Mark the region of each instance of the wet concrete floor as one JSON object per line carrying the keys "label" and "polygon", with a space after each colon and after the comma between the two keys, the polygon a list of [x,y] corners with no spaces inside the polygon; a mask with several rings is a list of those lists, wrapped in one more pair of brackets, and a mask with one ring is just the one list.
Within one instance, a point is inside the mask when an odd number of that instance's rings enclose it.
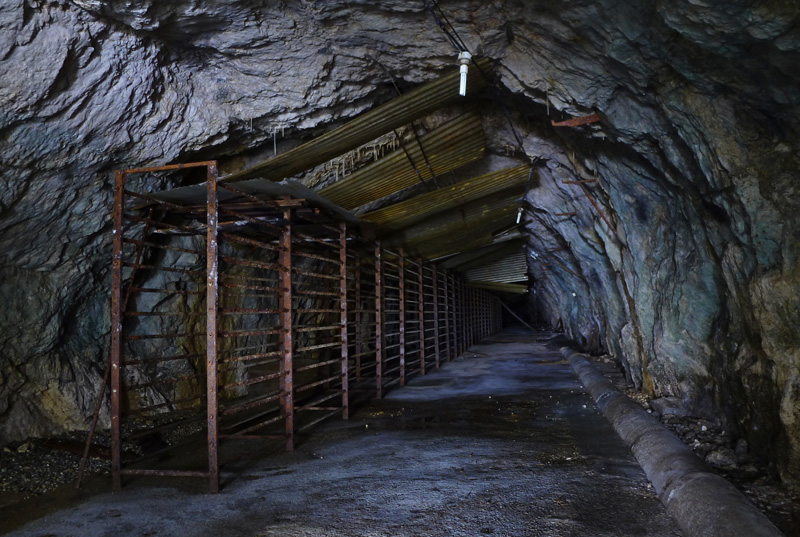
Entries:
{"label": "wet concrete floor", "polygon": [[[633,457],[598,410],[558,351],[537,343],[532,333],[509,330],[477,344],[457,360],[390,392],[384,400],[363,407],[347,421],[333,420],[315,429],[292,454],[278,453],[244,459],[223,468],[223,491],[218,495],[205,494],[200,480],[159,481],[147,477],[128,482],[120,494],[103,492],[67,502],[46,516],[18,527],[9,535],[33,537],[131,535],[141,536],[210,535],[265,537],[334,536],[644,536],[661,537],[682,535],[661,505]],[[0,532],[9,530],[0,520]]]}

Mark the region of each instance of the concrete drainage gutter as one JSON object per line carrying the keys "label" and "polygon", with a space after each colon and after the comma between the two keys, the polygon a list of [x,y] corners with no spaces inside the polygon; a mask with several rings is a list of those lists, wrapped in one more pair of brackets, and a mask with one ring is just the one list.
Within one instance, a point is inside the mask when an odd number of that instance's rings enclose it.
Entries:
{"label": "concrete drainage gutter", "polygon": [[689,537],[783,537],[782,533],[740,492],[728,481],[710,470],[687,446],[640,406],[614,387],[584,356],[564,347],[561,351],[623,441],[628,445],[672,517]]}

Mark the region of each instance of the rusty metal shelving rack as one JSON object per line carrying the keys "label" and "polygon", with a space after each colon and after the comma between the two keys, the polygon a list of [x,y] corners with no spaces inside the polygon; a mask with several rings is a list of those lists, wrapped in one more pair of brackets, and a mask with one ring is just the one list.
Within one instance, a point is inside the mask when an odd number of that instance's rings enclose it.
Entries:
{"label": "rusty metal shelving rack", "polygon": [[421,343],[421,335],[419,313],[422,306],[419,293],[418,268],[420,264],[419,260],[406,259],[404,269],[406,305],[405,312],[407,359],[407,366],[409,371],[418,373],[422,375],[426,375],[424,347]]}
{"label": "rusty metal shelving rack", "polygon": [[419,366],[420,373],[424,375],[430,370],[429,365],[430,359],[425,342],[425,330],[424,321],[426,306],[423,282],[423,263],[421,259],[416,259],[410,263],[410,280],[414,283],[412,284],[413,302],[413,325],[415,329],[412,334],[417,351],[416,360],[415,365]]}
{"label": "rusty metal shelving rack", "polygon": [[421,341],[424,346],[424,350],[426,358],[426,369],[439,368],[441,363],[440,360],[440,353],[438,319],[438,309],[439,305],[438,294],[438,288],[436,280],[436,271],[435,267],[429,266],[423,266],[421,262],[419,271],[420,281],[420,287],[423,293],[423,304],[429,304],[432,306],[420,311],[422,329],[422,336]]}
{"label": "rusty metal shelving rack", "polygon": [[395,385],[404,386],[406,379],[406,354],[407,350],[405,318],[406,296],[404,273],[403,267],[405,262],[402,250],[398,252],[384,249],[381,254],[382,266],[381,275],[382,279],[381,288],[382,295],[381,320],[382,345],[381,370],[381,393]]}
{"label": "rusty metal shelving rack", "polygon": [[[127,473],[192,476],[209,478],[211,491],[218,490],[217,384],[216,328],[217,294],[217,174],[215,162],[202,162],[169,167],[131,169],[115,172],[113,219],[113,244],[110,369],[111,395],[112,479],[114,489],[120,489],[123,474]],[[127,335],[123,331],[125,317],[131,317],[135,320],[148,314],[158,315],[158,311],[142,311],[128,308],[133,293],[183,295],[207,295],[206,335],[206,395],[192,395],[191,401],[206,400],[207,420],[208,472],[125,469],[122,463],[122,421],[123,391],[126,387],[134,396],[141,390],[154,389],[153,383],[128,384],[123,387],[123,367],[154,366],[166,361],[172,361],[173,357],[155,356],[149,358],[123,356],[123,345],[126,339],[128,347],[148,340],[156,341],[172,337],[193,340],[202,334],[195,332]],[[146,216],[128,213],[133,209],[125,206],[126,198],[151,204],[146,195],[126,189],[127,176],[189,167],[206,167],[207,171],[206,252],[202,252],[177,246],[167,246],[174,251],[207,259],[205,291],[199,284],[195,290],[176,285],[171,291],[167,288],[151,288],[134,283],[138,272],[155,268],[143,263],[146,247],[162,249],[158,243],[149,241],[152,228],[188,233],[199,232],[185,226],[159,221],[152,205]],[[182,268],[170,267],[166,272],[180,276],[199,279],[204,273],[196,268]],[[163,408],[164,403],[158,402],[151,404],[137,405],[128,412],[142,413]],[[125,237],[128,222],[140,228],[141,238]],[[180,359],[186,360],[201,359],[200,354],[185,353]],[[127,268],[129,283],[123,290],[123,275]],[[185,399],[173,402],[173,406],[190,402]],[[170,384],[178,383],[181,379],[170,379]]]}
{"label": "rusty metal shelving rack", "polygon": [[380,281],[380,271],[375,267],[381,263],[375,256],[377,247],[372,243],[358,237],[350,237],[356,246],[348,251],[348,281],[349,293],[347,329],[349,346],[348,350],[350,362],[349,370],[351,402],[370,398],[377,393],[376,384],[382,370],[378,358],[381,353],[378,332],[381,323],[376,320],[380,301],[376,301],[376,290],[380,293],[380,286],[376,284],[376,276]]}
{"label": "rusty metal shelving rack", "polygon": [[[486,291],[467,287],[459,276],[406,257],[402,249],[392,252],[351,232],[346,225],[302,198],[258,195],[218,179],[215,161],[128,170],[115,173],[112,290],[111,399],[112,483],[119,490],[124,475],[150,475],[206,478],[213,493],[219,490],[220,444],[223,440],[282,439],[287,450],[294,449],[295,435],[338,413],[347,419],[353,401],[380,397],[394,384],[404,385],[413,371],[423,375],[499,327],[498,300]],[[151,468],[123,465],[124,418],[138,427],[127,439],[177,427],[194,426],[194,441],[202,433],[208,450],[203,470]],[[205,199],[181,202],[128,188],[129,176],[194,167],[206,167]],[[156,450],[155,454],[184,445],[180,443]]]}

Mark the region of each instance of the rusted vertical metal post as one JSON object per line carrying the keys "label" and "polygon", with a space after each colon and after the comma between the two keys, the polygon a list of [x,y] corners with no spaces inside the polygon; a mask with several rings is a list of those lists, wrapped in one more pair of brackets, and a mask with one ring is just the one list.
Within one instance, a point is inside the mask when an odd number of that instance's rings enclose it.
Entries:
{"label": "rusted vertical metal post", "polygon": [[484,292],[485,312],[485,329],[487,338],[492,332],[492,308],[493,308],[490,294]]}
{"label": "rusted vertical metal post", "polygon": [[477,341],[480,341],[484,336],[484,309],[483,294],[481,290],[477,290],[476,293],[477,302],[476,315]]}
{"label": "rusted vertical metal post", "polygon": [[496,300],[495,296],[490,296],[490,309],[491,315],[490,319],[491,335],[494,335],[497,331]]}
{"label": "rusted vertical metal post", "polygon": [[486,299],[486,291],[480,291],[481,303],[481,339],[485,338],[488,334],[487,326],[488,310]]}
{"label": "rusted vertical metal post", "polygon": [[476,338],[476,343],[482,339],[483,335],[482,319],[483,313],[483,298],[481,290],[475,290],[476,306],[475,312]]}
{"label": "rusted vertical metal post", "polygon": [[471,309],[470,313],[471,335],[471,345],[475,344],[478,338],[478,325],[477,321],[479,305],[477,299],[477,293],[474,288],[468,287],[468,291],[470,296]]}
{"label": "rusted vertical metal post", "polygon": [[462,295],[463,320],[464,344],[463,350],[466,351],[470,347],[469,332],[469,299],[468,290],[463,279],[460,282],[460,287]]}
{"label": "rusted vertical metal post", "polygon": [[[80,488],[83,476],[102,407],[103,399],[108,385],[110,381],[111,371],[111,356],[109,353],[109,359],[107,363],[97,398],[92,420],[90,424],[76,480],[76,489]],[[153,216],[154,209],[152,206],[148,212],[147,221],[142,232],[142,241],[135,247],[135,259],[134,264],[138,267],[142,262],[142,258],[145,247],[144,241],[148,234],[151,227],[151,220]],[[120,303],[119,310],[123,319],[131,294],[131,285],[122,294],[122,287],[120,284],[120,291],[117,299]],[[132,282],[135,278],[137,268],[134,267],[130,276]],[[126,172],[115,172],[115,178],[117,173],[121,173],[127,178]],[[112,206],[112,221],[114,210]],[[121,369],[122,364],[118,365]]]}
{"label": "rusted vertical metal post", "polygon": [[451,323],[451,332],[453,356],[454,358],[458,357],[459,353],[458,330],[458,313],[457,309],[458,305],[457,298],[457,291],[455,281],[455,275],[450,273],[450,279],[449,283],[451,288],[451,314],[452,318]]}
{"label": "rusted vertical metal post", "polygon": [[491,325],[492,335],[498,332],[497,309],[497,298],[493,296],[491,298]]}
{"label": "rusted vertical metal post", "polygon": [[462,310],[463,306],[461,289],[459,280],[454,275],[454,292],[456,307],[455,306],[456,314],[455,316],[456,320],[455,330],[456,340],[456,352],[457,356],[463,353],[464,333],[463,328],[463,319]]}
{"label": "rusted vertical metal post", "polygon": [[457,304],[457,328],[458,350],[458,354],[462,354],[464,351],[464,345],[465,341],[464,336],[465,335],[463,323],[464,319],[463,313],[463,295],[460,280],[456,276],[454,283],[456,291]]}
{"label": "rusted vertical metal post", "polygon": [[460,307],[459,309],[460,319],[460,323],[462,335],[461,339],[461,353],[465,352],[468,347],[468,312],[466,291],[462,279],[458,279]]}
{"label": "rusted vertical metal post", "polygon": [[363,338],[362,322],[363,318],[361,292],[361,258],[360,253],[356,251],[354,257],[355,270],[354,271],[354,286],[355,322],[354,328],[356,341],[355,344],[355,378],[357,382],[361,380],[361,357],[363,350],[362,338]]}
{"label": "rusted vertical metal post", "polygon": [[494,310],[494,297],[490,292],[487,296],[487,306],[489,309],[489,336],[493,335],[497,331],[494,326],[495,325]]}
{"label": "rusted vertical metal post", "polygon": [[465,351],[471,346],[469,329],[470,325],[469,321],[470,305],[468,290],[463,279],[460,279],[459,283],[460,285],[460,290],[462,298],[462,308],[463,313],[462,320],[464,336],[463,341],[463,351]]}
{"label": "rusted vertical metal post", "polygon": [[488,293],[487,298],[487,319],[488,335],[493,335],[495,331],[494,324],[495,324],[494,311],[494,299],[492,295]]}
{"label": "rusted vertical metal post", "polygon": [[485,322],[486,324],[485,312],[486,306],[483,301],[483,291],[479,290],[478,291],[478,342],[486,336],[484,332],[486,328]]}
{"label": "rusted vertical metal post", "polygon": [[470,346],[474,345],[476,340],[476,315],[477,307],[475,297],[475,289],[467,286],[467,291],[469,299],[470,308],[469,313],[470,331],[469,329],[470,337]]}
{"label": "rusted vertical metal post", "polygon": [[342,355],[341,360],[342,405],[343,409],[343,419],[349,419],[349,368],[348,325],[347,286],[347,229],[345,223],[340,223],[340,246],[339,251],[340,273],[340,317],[341,351]]}
{"label": "rusted vertical metal post", "polygon": [[491,336],[494,332],[494,306],[492,294],[487,292],[486,297],[486,316],[487,336]]}
{"label": "rusted vertical metal post", "polygon": [[451,326],[452,332],[453,348],[454,358],[459,356],[460,352],[459,350],[458,331],[458,296],[455,281],[455,275],[451,273],[449,278],[451,287],[452,307],[451,305],[452,322]]}
{"label": "rusted vertical metal post", "polygon": [[121,171],[115,171],[113,222],[113,239],[111,315],[111,398],[112,476],[112,484],[113,490],[118,491],[121,487],[121,440],[120,436],[121,382],[120,376],[122,335],[122,276],[123,254],[123,239],[124,227],[123,223],[125,174]]}
{"label": "rusted vertical metal post", "polygon": [[491,330],[491,318],[490,314],[491,310],[491,302],[489,298],[488,293],[484,291],[483,293],[484,299],[484,327],[485,337],[489,337]]}
{"label": "rusted vertical metal post", "polygon": [[433,274],[432,283],[433,287],[432,291],[433,295],[433,318],[434,324],[433,328],[434,332],[434,345],[435,363],[437,370],[440,366],[440,353],[439,330],[439,304],[438,281],[438,270],[435,265],[433,268]]}
{"label": "rusted vertical metal post", "polygon": [[490,320],[490,331],[491,329],[490,335],[494,335],[497,331],[496,308],[496,298],[490,293],[489,298],[491,315]]}
{"label": "rusted vertical metal post", "polygon": [[444,315],[445,349],[447,362],[451,362],[450,319],[450,304],[449,306],[450,297],[447,271],[442,271],[442,280]]}
{"label": "rusted vertical metal post", "polygon": [[376,397],[380,399],[382,395],[383,330],[382,290],[382,271],[381,250],[380,241],[375,241],[375,299],[376,321],[376,340],[375,344],[376,348]]}
{"label": "rusted vertical metal post", "polygon": [[475,342],[479,342],[482,338],[483,335],[482,330],[482,310],[483,306],[482,301],[482,295],[480,290],[474,290],[475,302],[475,313],[474,317],[475,321]]}
{"label": "rusted vertical metal post", "polygon": [[495,331],[494,328],[494,302],[492,293],[486,293],[487,313],[487,336],[493,335]]}
{"label": "rusted vertical metal post", "polygon": [[479,301],[478,318],[479,340],[482,340],[485,336],[485,307],[484,294],[482,290],[478,290],[478,295]]}
{"label": "rusted vertical metal post", "polygon": [[292,284],[292,212],[290,208],[285,208],[283,212],[284,226],[280,233],[279,241],[280,287],[280,318],[282,335],[281,354],[281,407],[285,430],[285,451],[294,451],[294,416],[293,387],[293,315]]}
{"label": "rusted vertical metal post", "polygon": [[480,308],[478,311],[478,328],[480,331],[480,339],[486,338],[486,297],[483,291],[479,290],[478,293],[478,298],[480,302]]}
{"label": "rusted vertical metal post", "polygon": [[482,337],[481,326],[481,308],[482,310],[481,294],[480,290],[473,289],[473,293],[475,305],[474,310],[474,341],[475,343],[479,342]]}
{"label": "rusted vertical metal post", "polygon": [[217,172],[216,163],[211,163],[207,169],[207,256],[206,315],[206,379],[207,401],[207,434],[209,477],[209,485],[211,492],[218,493],[219,487],[218,431],[217,427],[218,415],[218,384],[217,380],[218,368],[217,346],[218,283],[218,211],[217,188]]}
{"label": "rusted vertical metal post", "polygon": [[469,289],[471,310],[470,313],[470,320],[471,328],[470,332],[471,336],[471,340],[470,344],[473,345],[478,341],[478,313],[479,307],[477,293],[476,289],[470,287]]}
{"label": "rusted vertical metal post", "polygon": [[487,294],[484,290],[482,293],[483,315],[483,329],[484,337],[488,337],[490,329],[490,311],[489,307],[490,307],[487,296]]}
{"label": "rusted vertical metal post", "polygon": [[475,331],[475,343],[479,342],[482,338],[481,320],[482,312],[482,296],[480,290],[474,290],[475,302]]}
{"label": "rusted vertical metal post", "polygon": [[491,315],[490,317],[491,309],[491,303],[489,299],[488,294],[484,290],[483,295],[484,321],[484,337],[489,337],[491,330]]}
{"label": "rusted vertical metal post", "polygon": [[400,385],[404,387],[406,373],[405,369],[406,347],[406,335],[405,312],[406,307],[405,298],[405,263],[404,250],[400,248],[398,254],[398,270],[399,316],[399,349]]}
{"label": "rusted vertical metal post", "polygon": [[470,302],[470,346],[475,345],[477,338],[477,309],[478,309],[476,297],[476,291],[474,288],[468,287],[468,290]]}
{"label": "rusted vertical metal post", "polygon": [[466,296],[465,296],[463,283],[461,279],[457,277],[457,284],[459,300],[459,323],[460,335],[459,339],[460,343],[460,352],[463,353],[466,349],[467,345],[466,316]]}
{"label": "rusted vertical metal post", "polygon": [[423,267],[423,262],[421,258],[417,258],[418,268],[418,289],[419,293],[418,300],[419,337],[419,347],[421,366],[421,375],[426,375],[426,361],[425,338],[424,304],[425,299],[424,290]]}
{"label": "rusted vertical metal post", "polygon": [[487,297],[488,319],[488,329],[489,331],[488,335],[492,335],[496,332],[495,325],[495,321],[494,310],[495,306],[494,301],[494,297],[491,293],[487,293]]}

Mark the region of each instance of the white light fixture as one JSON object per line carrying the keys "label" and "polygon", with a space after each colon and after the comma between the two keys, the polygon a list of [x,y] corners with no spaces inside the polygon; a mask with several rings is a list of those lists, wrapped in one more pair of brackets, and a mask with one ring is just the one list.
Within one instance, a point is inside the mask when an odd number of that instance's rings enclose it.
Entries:
{"label": "white light fixture", "polygon": [[461,96],[466,96],[466,88],[468,68],[471,59],[471,55],[468,51],[463,51],[458,54],[458,59],[460,66],[460,85],[459,92]]}
{"label": "white light fixture", "polygon": [[523,213],[523,209],[521,206],[518,210],[517,218],[516,220],[516,224],[519,224]]}

